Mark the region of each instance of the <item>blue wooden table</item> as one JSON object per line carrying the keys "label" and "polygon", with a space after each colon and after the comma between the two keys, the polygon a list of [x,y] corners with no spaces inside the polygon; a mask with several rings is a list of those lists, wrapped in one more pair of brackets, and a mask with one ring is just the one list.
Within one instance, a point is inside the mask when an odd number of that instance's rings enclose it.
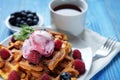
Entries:
{"label": "blue wooden table", "polygon": [[[120,41],[120,4],[120,0],[87,0],[88,5],[89,7],[86,18],[86,23],[85,27],[90,29],[96,32],[105,37],[113,37],[113,36]],[[49,4],[50,0],[0,0],[0,41],[4,40],[7,37],[12,34],[10,30],[6,27],[5,23],[5,19],[12,13],[16,11],[25,10],[30,10],[34,12],[37,12],[43,16],[44,20],[44,24],[45,26],[50,25],[50,16],[48,6],[48,2]],[[120,55],[119,52],[113,60],[112,60],[110,64],[106,66],[103,70],[96,74],[91,80],[119,80],[120,78]]]}

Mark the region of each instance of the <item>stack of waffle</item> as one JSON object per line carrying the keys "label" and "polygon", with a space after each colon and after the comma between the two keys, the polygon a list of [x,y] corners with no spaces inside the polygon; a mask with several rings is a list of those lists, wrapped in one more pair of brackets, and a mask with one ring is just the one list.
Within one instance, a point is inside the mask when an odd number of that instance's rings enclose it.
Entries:
{"label": "stack of waffle", "polygon": [[5,60],[0,57],[0,73],[1,77],[5,80],[8,80],[8,77],[10,73],[14,70],[18,72],[20,75],[20,80],[40,80],[40,77],[45,73],[46,73],[50,76],[51,80],[59,80],[60,75],[62,72],[66,72],[70,73],[71,77],[71,80],[76,80],[79,75],[80,75],[78,71],[74,69],[73,64],[73,60],[74,62],[73,57],[72,59],[70,52],[71,54],[71,44],[68,42],[67,37],[66,35],[61,33],[48,30],[45,30],[48,32],[53,36],[54,40],[58,40],[58,39],[62,40],[62,46],[60,50],[58,51],[54,51],[52,55],[53,56],[47,57],[49,58],[43,57],[42,58],[42,59],[38,65],[30,64],[27,60],[23,58],[21,51],[21,47],[22,47],[24,41],[21,41],[9,42],[9,46],[6,47],[2,45],[0,45],[0,49],[6,48],[4,49],[8,50],[11,54],[10,56],[7,60],[6,58]]}

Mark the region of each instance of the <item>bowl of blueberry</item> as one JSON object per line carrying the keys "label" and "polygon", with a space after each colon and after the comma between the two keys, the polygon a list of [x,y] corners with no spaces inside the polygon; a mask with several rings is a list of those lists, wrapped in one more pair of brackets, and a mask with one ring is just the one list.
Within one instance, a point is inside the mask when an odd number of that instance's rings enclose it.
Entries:
{"label": "bowl of blueberry", "polygon": [[30,27],[36,28],[37,27],[41,27],[43,24],[43,18],[38,14],[34,12],[22,10],[23,11],[18,11],[11,14],[9,15],[11,16],[8,16],[5,22],[8,28],[14,32],[19,31],[20,31],[22,27],[22,25],[28,25]]}

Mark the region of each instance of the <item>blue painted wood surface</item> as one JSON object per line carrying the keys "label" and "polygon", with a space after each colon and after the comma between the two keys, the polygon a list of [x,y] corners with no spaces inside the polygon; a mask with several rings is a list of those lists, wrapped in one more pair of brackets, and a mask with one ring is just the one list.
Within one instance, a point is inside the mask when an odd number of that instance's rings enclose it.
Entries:
{"label": "blue painted wood surface", "polygon": [[[90,29],[96,32],[97,32],[103,36],[108,37],[113,37],[119,40],[120,42],[120,0],[87,0],[88,6],[89,6],[86,17],[86,23],[85,27]],[[30,10],[38,13],[43,16],[44,20],[44,24],[45,26],[50,25],[50,16],[49,12],[48,5],[50,1],[51,0],[0,0],[0,41],[4,40],[7,37],[12,34],[10,30],[6,27],[5,23],[5,19],[12,13],[16,11],[25,10]],[[120,54],[118,54],[111,62],[109,65],[107,65],[104,69],[94,76],[91,80],[119,80],[120,78]]]}

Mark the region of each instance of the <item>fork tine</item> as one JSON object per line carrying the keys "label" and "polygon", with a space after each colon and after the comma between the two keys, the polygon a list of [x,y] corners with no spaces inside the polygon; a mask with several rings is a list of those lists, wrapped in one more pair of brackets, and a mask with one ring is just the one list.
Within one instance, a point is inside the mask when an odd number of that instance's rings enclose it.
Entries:
{"label": "fork tine", "polygon": [[105,42],[103,46],[104,49],[107,49],[109,45],[110,39],[109,37]]}
{"label": "fork tine", "polygon": [[106,48],[107,50],[110,49],[111,44],[112,46],[113,41],[110,37],[109,40],[107,43]]}
{"label": "fork tine", "polygon": [[114,41],[113,39],[110,45],[109,48],[112,49],[116,43],[116,39]]}
{"label": "fork tine", "polygon": [[107,40],[105,45],[104,46],[106,49],[110,51],[114,46],[116,43],[116,39],[112,40],[114,39],[108,38],[108,40]]}

